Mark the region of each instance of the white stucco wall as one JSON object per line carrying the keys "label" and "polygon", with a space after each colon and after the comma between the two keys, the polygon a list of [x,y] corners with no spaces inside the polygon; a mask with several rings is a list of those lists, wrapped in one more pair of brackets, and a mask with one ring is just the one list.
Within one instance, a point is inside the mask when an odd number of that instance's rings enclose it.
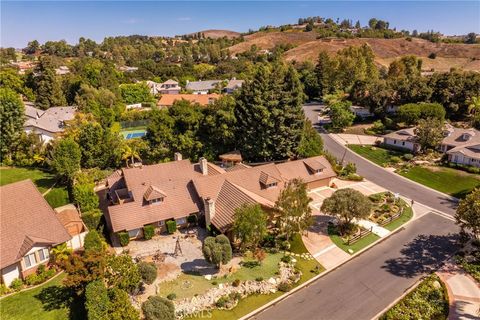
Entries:
{"label": "white stucco wall", "polygon": [[460,164],[473,166],[478,167],[480,167],[480,161],[466,156],[461,153],[457,152],[456,152],[448,155],[449,161],[455,163]]}
{"label": "white stucco wall", "polygon": [[45,143],[49,142],[55,138],[56,134],[39,128],[28,126],[23,128],[28,135],[31,132],[33,132],[40,136],[42,142],[43,141]]}
{"label": "white stucco wall", "polygon": [[87,231],[82,233],[81,233],[72,237],[72,239],[67,242],[67,246],[72,249],[75,250],[77,250],[83,247],[84,243],[84,239],[87,233],[88,233]]}
{"label": "white stucco wall", "polygon": [[384,138],[384,142],[387,146],[388,145],[399,148],[407,149],[412,151],[415,149],[414,144],[414,143],[407,141],[396,140],[396,144],[395,141],[395,139],[388,138]]}

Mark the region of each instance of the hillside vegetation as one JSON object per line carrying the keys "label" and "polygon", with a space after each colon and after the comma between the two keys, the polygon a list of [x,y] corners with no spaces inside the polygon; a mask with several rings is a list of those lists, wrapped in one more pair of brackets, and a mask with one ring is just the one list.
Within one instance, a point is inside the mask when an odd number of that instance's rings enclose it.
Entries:
{"label": "hillside vegetation", "polygon": [[[237,44],[229,48],[230,53],[234,55],[249,50],[253,44],[260,49],[272,49],[276,46],[289,44],[295,47],[284,53],[285,60],[302,62],[307,60],[316,61],[320,52],[325,51],[333,54],[340,50],[350,46],[359,46],[366,43],[371,46],[375,54],[375,60],[378,64],[386,67],[396,58],[406,55],[413,54],[423,59],[423,70],[449,71],[451,67],[475,71],[480,70],[480,45],[436,43],[417,38],[408,39],[404,38],[389,39],[369,38],[356,38],[352,39],[336,38],[329,38],[317,39],[316,31],[306,32],[295,30],[290,30],[285,32],[275,31],[261,31],[244,37],[245,41]],[[434,60],[427,57],[433,53],[437,56]]]}

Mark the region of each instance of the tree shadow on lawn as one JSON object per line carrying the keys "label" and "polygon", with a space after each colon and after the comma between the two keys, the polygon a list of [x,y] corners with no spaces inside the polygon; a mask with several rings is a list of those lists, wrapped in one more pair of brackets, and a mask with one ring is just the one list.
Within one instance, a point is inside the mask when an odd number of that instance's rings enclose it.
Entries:
{"label": "tree shadow on lawn", "polygon": [[33,296],[42,303],[44,311],[51,311],[61,309],[69,309],[69,319],[74,320],[86,319],[86,311],[84,307],[84,299],[76,296],[73,291],[68,288],[60,286],[52,286],[42,289],[37,295]]}
{"label": "tree shadow on lawn", "polygon": [[412,241],[404,246],[401,252],[402,256],[397,258],[387,260],[382,268],[395,275],[407,278],[411,278],[423,274],[433,272],[442,266],[445,261],[459,249],[458,238],[458,234],[449,234],[447,235],[419,235]]}
{"label": "tree shadow on lawn", "polygon": [[48,177],[41,178],[34,181],[35,185],[40,188],[43,188],[45,191],[52,187],[55,183],[56,182],[56,178],[52,176],[46,176]]}

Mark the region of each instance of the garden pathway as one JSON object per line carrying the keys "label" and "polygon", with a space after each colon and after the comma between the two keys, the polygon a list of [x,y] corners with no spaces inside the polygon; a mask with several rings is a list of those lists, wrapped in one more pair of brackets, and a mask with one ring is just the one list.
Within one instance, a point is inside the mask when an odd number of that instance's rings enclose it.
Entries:
{"label": "garden pathway", "polygon": [[480,285],[469,275],[457,265],[450,261],[439,271],[437,273],[438,275],[445,284],[448,292],[450,305],[449,320],[466,319],[480,319]]}
{"label": "garden pathway", "polygon": [[356,220],[355,223],[366,229],[370,230],[371,228],[372,233],[380,237],[386,237],[390,232],[390,231],[386,229],[375,223],[368,220],[360,219],[361,220]]}

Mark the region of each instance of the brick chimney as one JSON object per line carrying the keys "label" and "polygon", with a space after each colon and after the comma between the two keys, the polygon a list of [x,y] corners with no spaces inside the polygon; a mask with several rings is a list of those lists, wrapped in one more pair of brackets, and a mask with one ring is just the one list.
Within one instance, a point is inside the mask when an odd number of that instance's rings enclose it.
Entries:
{"label": "brick chimney", "polygon": [[174,160],[177,161],[181,161],[182,159],[182,154],[178,152],[175,152],[174,155]]}
{"label": "brick chimney", "polygon": [[206,224],[207,226],[211,225],[211,221],[212,221],[215,215],[215,202],[214,200],[210,198],[206,198],[204,201],[204,207]]}
{"label": "brick chimney", "polygon": [[199,160],[200,168],[201,171],[204,176],[208,175],[208,169],[207,160],[205,158],[201,157]]}

